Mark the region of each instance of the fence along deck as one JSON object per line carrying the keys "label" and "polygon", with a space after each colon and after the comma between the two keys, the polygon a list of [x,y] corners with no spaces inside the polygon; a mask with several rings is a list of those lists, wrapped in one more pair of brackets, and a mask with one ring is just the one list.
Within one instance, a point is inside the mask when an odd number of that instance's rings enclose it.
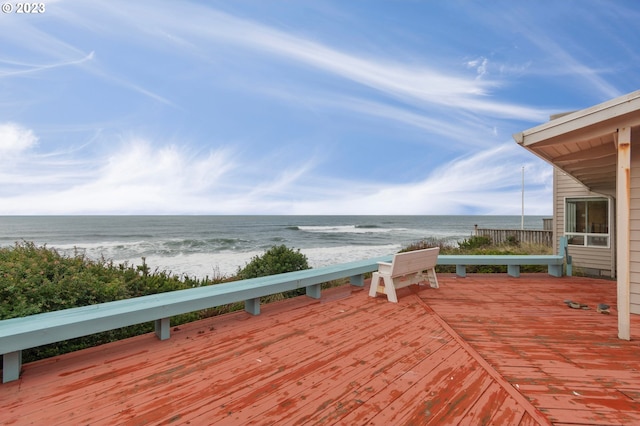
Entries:
{"label": "fence along deck", "polygon": [[474,229],[474,235],[487,237],[491,239],[492,243],[497,244],[512,242],[516,242],[541,245],[549,247],[553,247],[553,231],[549,230],[532,230],[510,229],[494,229],[478,228],[477,225]]}

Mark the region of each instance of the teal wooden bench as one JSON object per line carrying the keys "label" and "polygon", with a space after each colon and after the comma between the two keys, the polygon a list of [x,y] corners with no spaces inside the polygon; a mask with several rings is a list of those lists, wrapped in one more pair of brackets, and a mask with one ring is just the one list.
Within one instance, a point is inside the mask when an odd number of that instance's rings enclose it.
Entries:
{"label": "teal wooden bench", "polygon": [[473,265],[506,265],[508,275],[519,278],[521,265],[547,265],[549,274],[556,277],[563,277],[563,268],[566,261],[566,274],[571,277],[572,271],[572,262],[571,257],[568,253],[566,237],[560,237],[560,254],[556,255],[442,255],[438,257],[438,265],[456,265],[456,275],[462,277],[466,277],[466,266]]}
{"label": "teal wooden bench", "polygon": [[508,275],[515,277],[519,277],[520,273],[520,266],[525,265],[547,265],[549,274],[556,277],[561,277],[563,274],[564,256],[552,255],[453,255],[448,255],[444,256],[440,256],[438,260],[438,265],[456,265],[456,275],[462,277],[466,277],[466,266],[475,265],[506,265]]}
{"label": "teal wooden bench", "polygon": [[353,285],[364,286],[364,274],[378,270],[378,262],[391,261],[392,255],[365,260],[300,271],[152,295],[10,319],[0,321],[0,352],[3,357],[3,383],[19,379],[22,362],[22,350],[127,326],[153,321],[155,322],[155,333],[159,339],[164,340],[170,338],[170,317],[181,314],[233,303],[244,301],[246,311],[254,315],[260,314],[260,297],[302,288],[306,288],[306,295],[312,298],[321,298],[321,284],[327,282],[348,277]]}

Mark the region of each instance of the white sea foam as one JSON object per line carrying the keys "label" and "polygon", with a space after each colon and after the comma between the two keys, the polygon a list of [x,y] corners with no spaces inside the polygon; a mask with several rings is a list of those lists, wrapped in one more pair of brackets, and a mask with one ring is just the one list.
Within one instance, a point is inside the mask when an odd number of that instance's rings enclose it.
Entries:
{"label": "white sea foam", "polygon": [[301,252],[307,256],[310,266],[314,268],[360,260],[388,255],[398,252],[401,248],[399,244],[388,244],[390,245],[368,246],[363,246],[353,245],[325,248],[314,248],[302,249]]}
{"label": "white sea foam", "polygon": [[78,254],[84,255],[92,259],[97,260],[102,258],[119,262],[131,258],[135,258],[139,261],[141,257],[145,257],[151,254],[160,252],[160,243],[156,241],[114,241],[110,242],[85,242],[77,244],[53,244],[49,246],[67,255],[72,256]]}
{"label": "white sea foam", "polygon": [[[263,251],[249,251],[251,252],[200,253],[180,254],[171,256],[151,255],[145,257],[145,263],[153,270],[164,271],[177,275],[199,278],[223,276],[232,276],[255,256],[262,255]],[[348,246],[325,248],[314,248],[300,249],[301,253],[307,256],[309,265],[313,268],[317,268],[334,264],[343,263],[393,254],[400,249],[400,245],[391,244],[379,246]],[[141,257],[131,258],[113,259],[115,263],[122,263],[126,262],[131,265],[142,265]]]}
{"label": "white sea foam", "polygon": [[[164,271],[176,275],[185,276],[202,279],[206,277],[212,278],[226,276],[232,276],[253,257],[262,253],[258,251],[254,252],[200,253],[180,254],[172,256],[151,255],[145,257],[145,262],[152,270]],[[142,262],[141,257],[115,260],[117,262],[126,262],[131,265],[140,265]]]}
{"label": "white sea foam", "polygon": [[397,231],[404,231],[405,229],[398,228],[394,229],[390,228],[364,227],[359,227],[355,225],[342,225],[338,226],[298,226],[299,230],[307,232],[320,233],[353,233],[357,234],[374,233],[385,233]]}

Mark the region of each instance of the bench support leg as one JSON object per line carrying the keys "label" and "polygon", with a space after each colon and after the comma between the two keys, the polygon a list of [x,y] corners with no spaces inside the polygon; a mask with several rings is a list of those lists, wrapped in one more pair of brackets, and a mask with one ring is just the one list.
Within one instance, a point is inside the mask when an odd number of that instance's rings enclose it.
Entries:
{"label": "bench support leg", "polygon": [[439,284],[438,282],[436,273],[434,268],[432,268],[427,271],[427,278],[431,288],[439,288]]}
{"label": "bench support leg", "polygon": [[350,279],[350,284],[355,286],[362,287],[364,286],[364,274],[358,274],[360,275],[351,276]]}
{"label": "bench support leg", "polygon": [[459,277],[466,277],[466,266],[464,265],[456,265],[456,275]]}
{"label": "bench support leg", "polygon": [[260,313],[260,298],[258,297],[259,298],[254,298],[245,300],[245,311],[253,315],[259,315]]}
{"label": "bench support leg", "polygon": [[385,293],[387,296],[389,302],[397,303],[398,301],[396,291],[396,289],[392,278],[388,276],[383,276],[384,285]]}
{"label": "bench support leg", "polygon": [[378,272],[374,272],[372,276],[371,284],[370,285],[369,296],[372,297],[376,297],[377,293],[378,293],[378,289],[380,278],[380,276]]}
{"label": "bench support leg", "polygon": [[163,318],[161,319],[155,320],[155,333],[157,337],[161,340],[165,340],[169,339],[170,335],[170,318]]}
{"label": "bench support leg", "polygon": [[563,265],[555,265],[549,264],[548,267],[548,271],[549,275],[556,277],[562,277],[562,273]]}
{"label": "bench support leg", "polygon": [[[377,293],[382,293],[387,295],[388,301],[396,303],[398,302],[395,286],[392,278],[388,276],[382,275],[378,272],[374,272],[371,283],[369,294],[370,297],[376,297]],[[383,286],[380,285],[380,280],[384,281],[383,282]]]}
{"label": "bench support leg", "polygon": [[520,275],[520,265],[507,265],[508,273],[509,276],[515,277],[519,277]]}
{"label": "bench support leg", "polygon": [[309,297],[316,299],[320,299],[321,297],[321,284],[315,284],[306,287],[306,295]]}
{"label": "bench support leg", "polygon": [[9,353],[3,354],[3,383],[18,380],[21,368],[22,362],[22,351],[16,351]]}

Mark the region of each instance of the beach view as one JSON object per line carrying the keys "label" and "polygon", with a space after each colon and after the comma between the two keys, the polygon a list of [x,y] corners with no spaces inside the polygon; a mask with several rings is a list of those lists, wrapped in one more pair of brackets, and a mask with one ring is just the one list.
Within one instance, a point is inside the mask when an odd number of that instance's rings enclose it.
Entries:
{"label": "beach view", "polygon": [[[276,245],[284,244],[305,254],[311,266],[316,267],[392,254],[413,243],[425,240],[453,245],[474,235],[474,225],[486,228],[520,229],[522,218],[517,216],[98,216],[70,217],[0,217],[0,247],[11,247],[17,242],[26,241],[49,247],[69,256],[82,254],[95,261],[102,258],[119,263],[126,262],[138,266],[144,257],[151,268],[202,279],[206,276],[232,276],[253,257]],[[526,216],[526,229],[543,229],[542,216]]]}
{"label": "beach view", "polygon": [[639,3],[633,0],[336,1],[55,0],[0,3],[0,425],[558,425],[640,425],[640,258],[640,168]]}

